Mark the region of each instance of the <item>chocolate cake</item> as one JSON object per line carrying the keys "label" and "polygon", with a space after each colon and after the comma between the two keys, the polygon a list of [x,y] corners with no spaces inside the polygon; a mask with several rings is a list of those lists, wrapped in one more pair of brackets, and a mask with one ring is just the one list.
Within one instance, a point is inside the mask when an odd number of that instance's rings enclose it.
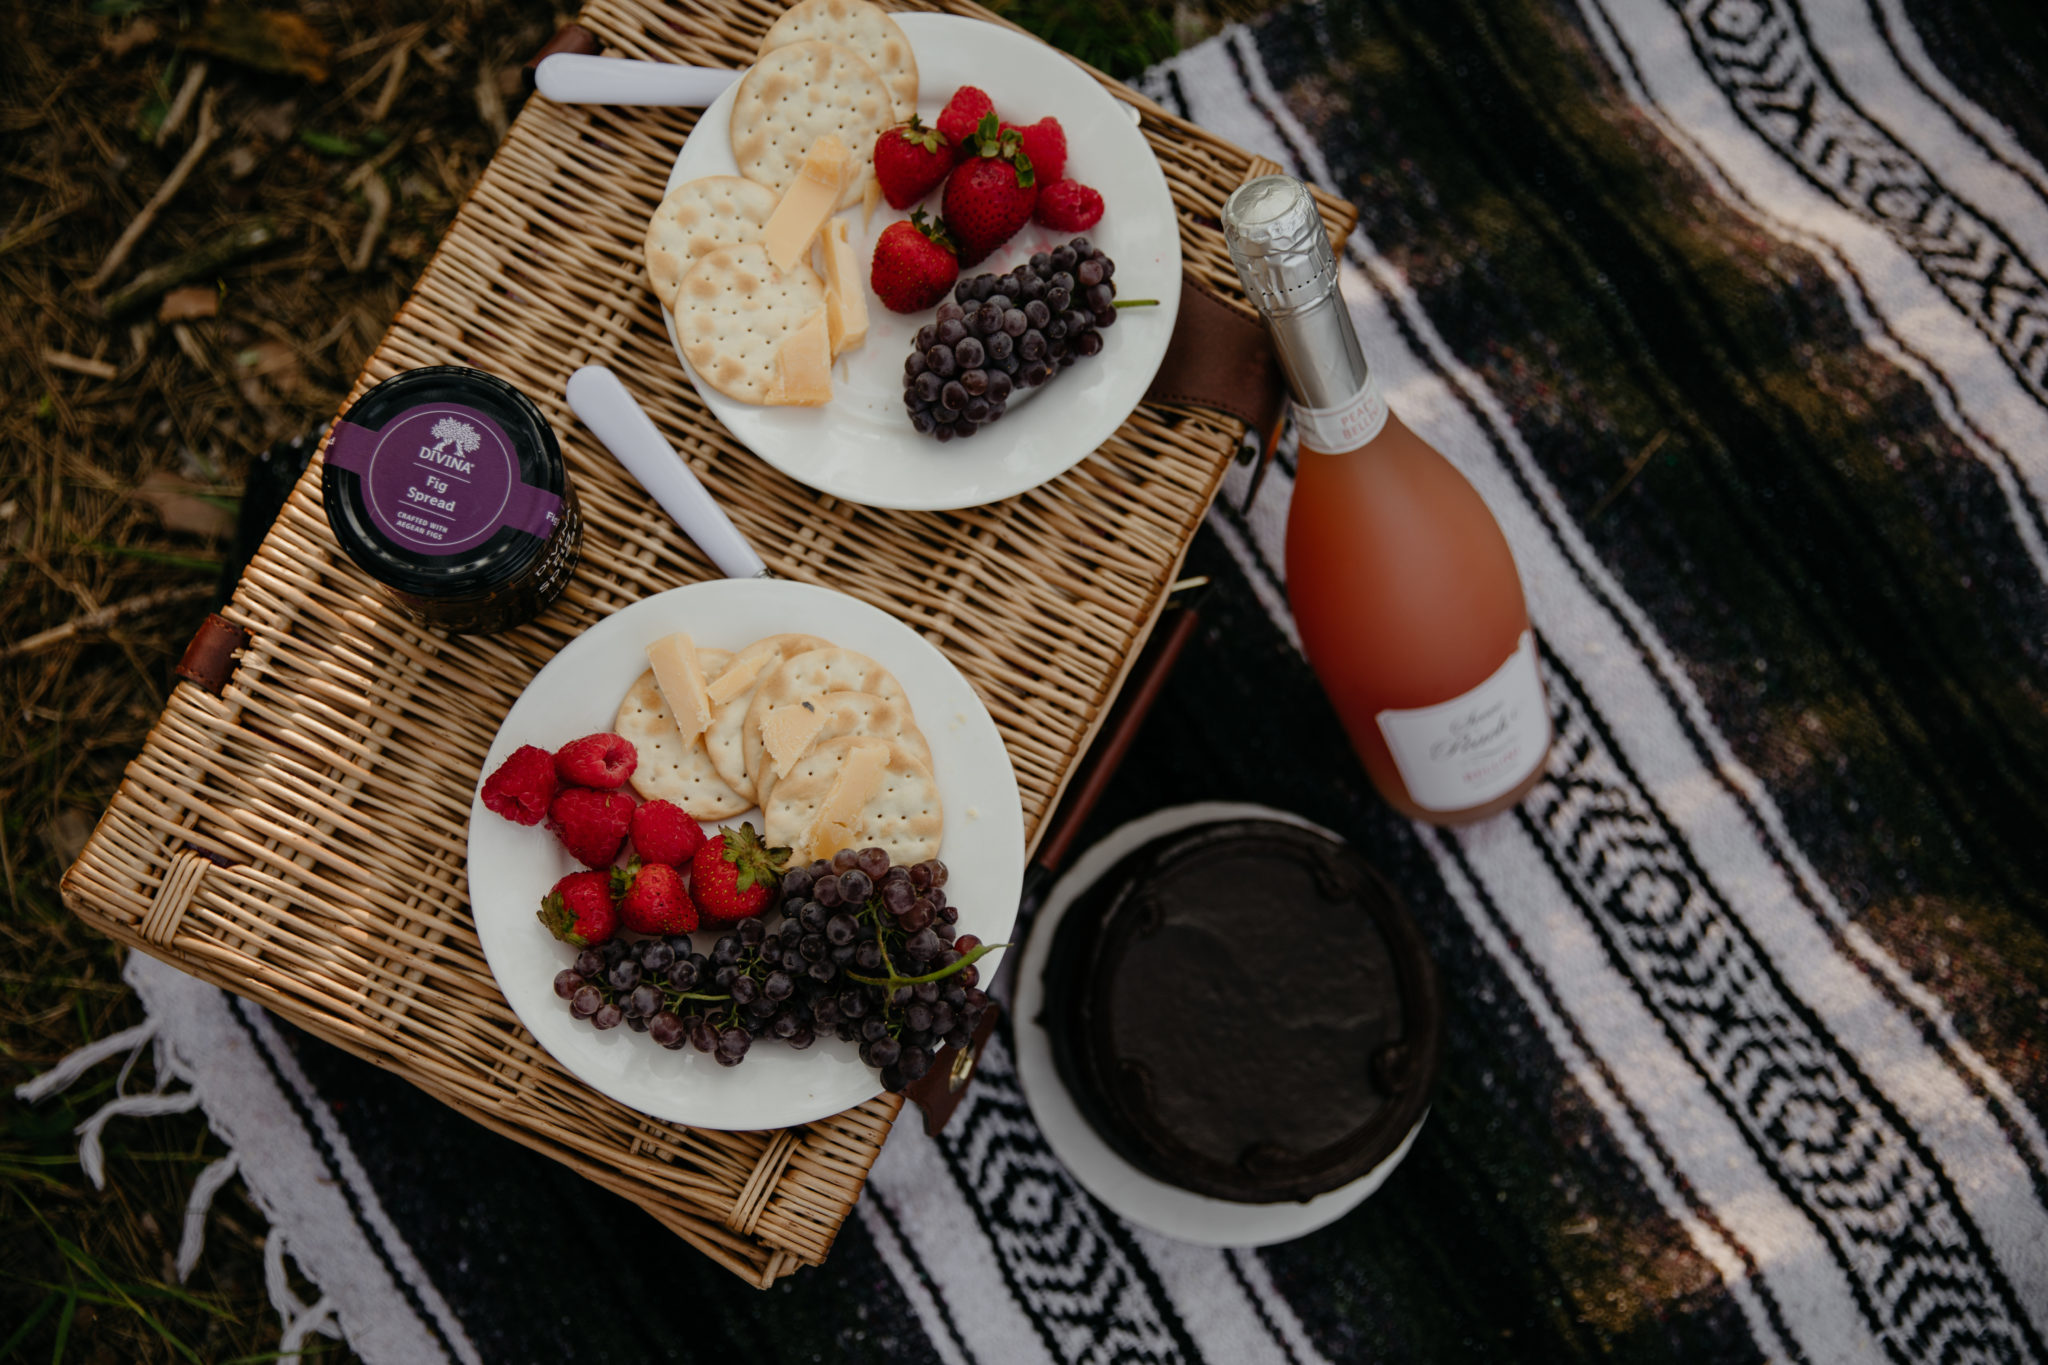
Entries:
{"label": "chocolate cake", "polygon": [[1057,1070],[1084,1116],[1110,1146],[1138,1169],[1184,1189],[1245,1204],[1305,1200],[1362,1177],[1393,1152],[1423,1116],[1437,1064],[1442,1013],[1435,977],[1418,932],[1388,884],[1348,846],[1292,824],[1234,819],[1182,829],[1131,852],[1075,900],[1058,926],[1044,972],[1046,1028]]}

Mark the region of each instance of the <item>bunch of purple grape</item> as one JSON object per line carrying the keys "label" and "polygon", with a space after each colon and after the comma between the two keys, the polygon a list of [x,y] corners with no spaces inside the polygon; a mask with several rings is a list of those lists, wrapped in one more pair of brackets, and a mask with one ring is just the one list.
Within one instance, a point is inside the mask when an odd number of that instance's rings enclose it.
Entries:
{"label": "bunch of purple grape", "polygon": [[975,963],[986,950],[973,935],[957,935],[958,910],[945,899],[946,866],[937,859],[894,867],[882,849],[847,850],[783,874],[779,920],[772,930],[766,922],[775,912],[746,920],[716,939],[709,954],[695,952],[689,935],[612,942],[580,952],[573,966],[558,973],[553,987],[575,1016],[602,1030],[624,1025],[673,1050],[690,1045],[725,1066],[739,1065],[756,1039],[766,1037],[805,1049],[824,1031],[860,1045],[861,1059],[879,1070],[885,1088],[897,1090],[924,1075],[942,1046],[966,1044],[987,1005]]}
{"label": "bunch of purple grape", "polygon": [[701,1011],[701,1004],[726,998],[703,989],[713,976],[713,966],[703,953],[695,953],[688,934],[630,941],[617,937],[598,947],[582,949],[571,967],[559,972],[553,981],[555,993],[567,1002],[573,1016],[590,1021],[600,1031],[624,1025],[633,1031],[647,1033],[663,1047],[678,1049],[686,1039],[685,1013]]}
{"label": "bunch of purple grape", "polygon": [[905,364],[905,401],[912,427],[943,442],[971,437],[979,427],[1000,419],[1014,390],[1039,386],[1080,358],[1097,355],[1105,344],[1100,330],[1116,323],[1114,262],[1084,238],[1077,238],[1001,275],[987,273],[957,282],[953,299],[939,304],[934,321],[919,330]]}

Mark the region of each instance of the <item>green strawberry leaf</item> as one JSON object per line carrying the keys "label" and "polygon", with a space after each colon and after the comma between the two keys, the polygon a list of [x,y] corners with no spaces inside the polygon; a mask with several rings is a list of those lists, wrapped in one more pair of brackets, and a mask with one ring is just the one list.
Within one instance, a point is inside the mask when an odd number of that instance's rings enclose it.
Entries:
{"label": "green strawberry leaf", "polygon": [[935,245],[957,255],[957,245],[943,223],[939,220],[928,216],[921,207],[912,211],[910,222],[913,227]]}

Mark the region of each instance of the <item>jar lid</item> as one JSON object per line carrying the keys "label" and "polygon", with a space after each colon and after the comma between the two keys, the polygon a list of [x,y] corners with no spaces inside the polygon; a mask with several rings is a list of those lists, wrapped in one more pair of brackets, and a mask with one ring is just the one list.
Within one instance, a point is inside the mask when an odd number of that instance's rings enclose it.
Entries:
{"label": "jar lid", "polygon": [[1047,1025],[1056,1066],[1083,1115],[1111,1147],[1146,1174],[1201,1194],[1245,1204],[1306,1200],[1364,1176],[1397,1151],[1425,1115],[1442,1045],[1443,1007],[1434,970],[1419,931],[1386,881],[1353,849],[1320,833],[1277,821],[1242,819],[1196,825],[1161,837],[1126,856],[1075,900],[1058,926],[1044,976]]}
{"label": "jar lid", "polygon": [[322,496],[333,534],[354,563],[390,588],[422,599],[480,595],[518,580],[541,556],[562,515],[567,474],[555,435],[538,407],[510,383],[477,369],[436,365],[403,372],[370,388],[340,417],[325,455]]}

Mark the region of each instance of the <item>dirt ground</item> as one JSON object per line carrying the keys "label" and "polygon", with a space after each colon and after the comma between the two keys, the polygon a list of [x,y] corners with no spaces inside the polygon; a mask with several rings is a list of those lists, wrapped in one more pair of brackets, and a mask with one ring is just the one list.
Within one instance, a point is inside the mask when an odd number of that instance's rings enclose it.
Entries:
{"label": "dirt ground", "polygon": [[[116,1122],[103,1191],[79,1170],[72,1128],[115,1093],[112,1064],[40,1106],[16,1102],[12,1089],[77,1047],[140,1021],[141,1011],[119,979],[119,953],[64,912],[56,888],[172,686],[172,668],[232,559],[237,504],[254,457],[330,418],[520,106],[520,65],[566,16],[549,0],[309,0],[283,12],[191,0],[27,0],[0,12],[0,612],[0,874],[10,908],[0,934],[0,1359],[221,1362],[270,1358],[281,1329],[262,1277],[263,1218],[232,1183],[217,1201],[203,1260],[183,1285],[171,1267],[191,1180],[223,1150],[196,1114]],[[1230,0],[1192,8],[1144,0],[1016,0],[1005,12],[1113,73],[1129,74],[1212,28]],[[307,1354],[349,1360],[346,1348],[317,1338]],[[146,1057],[127,1089],[150,1087]]]}

